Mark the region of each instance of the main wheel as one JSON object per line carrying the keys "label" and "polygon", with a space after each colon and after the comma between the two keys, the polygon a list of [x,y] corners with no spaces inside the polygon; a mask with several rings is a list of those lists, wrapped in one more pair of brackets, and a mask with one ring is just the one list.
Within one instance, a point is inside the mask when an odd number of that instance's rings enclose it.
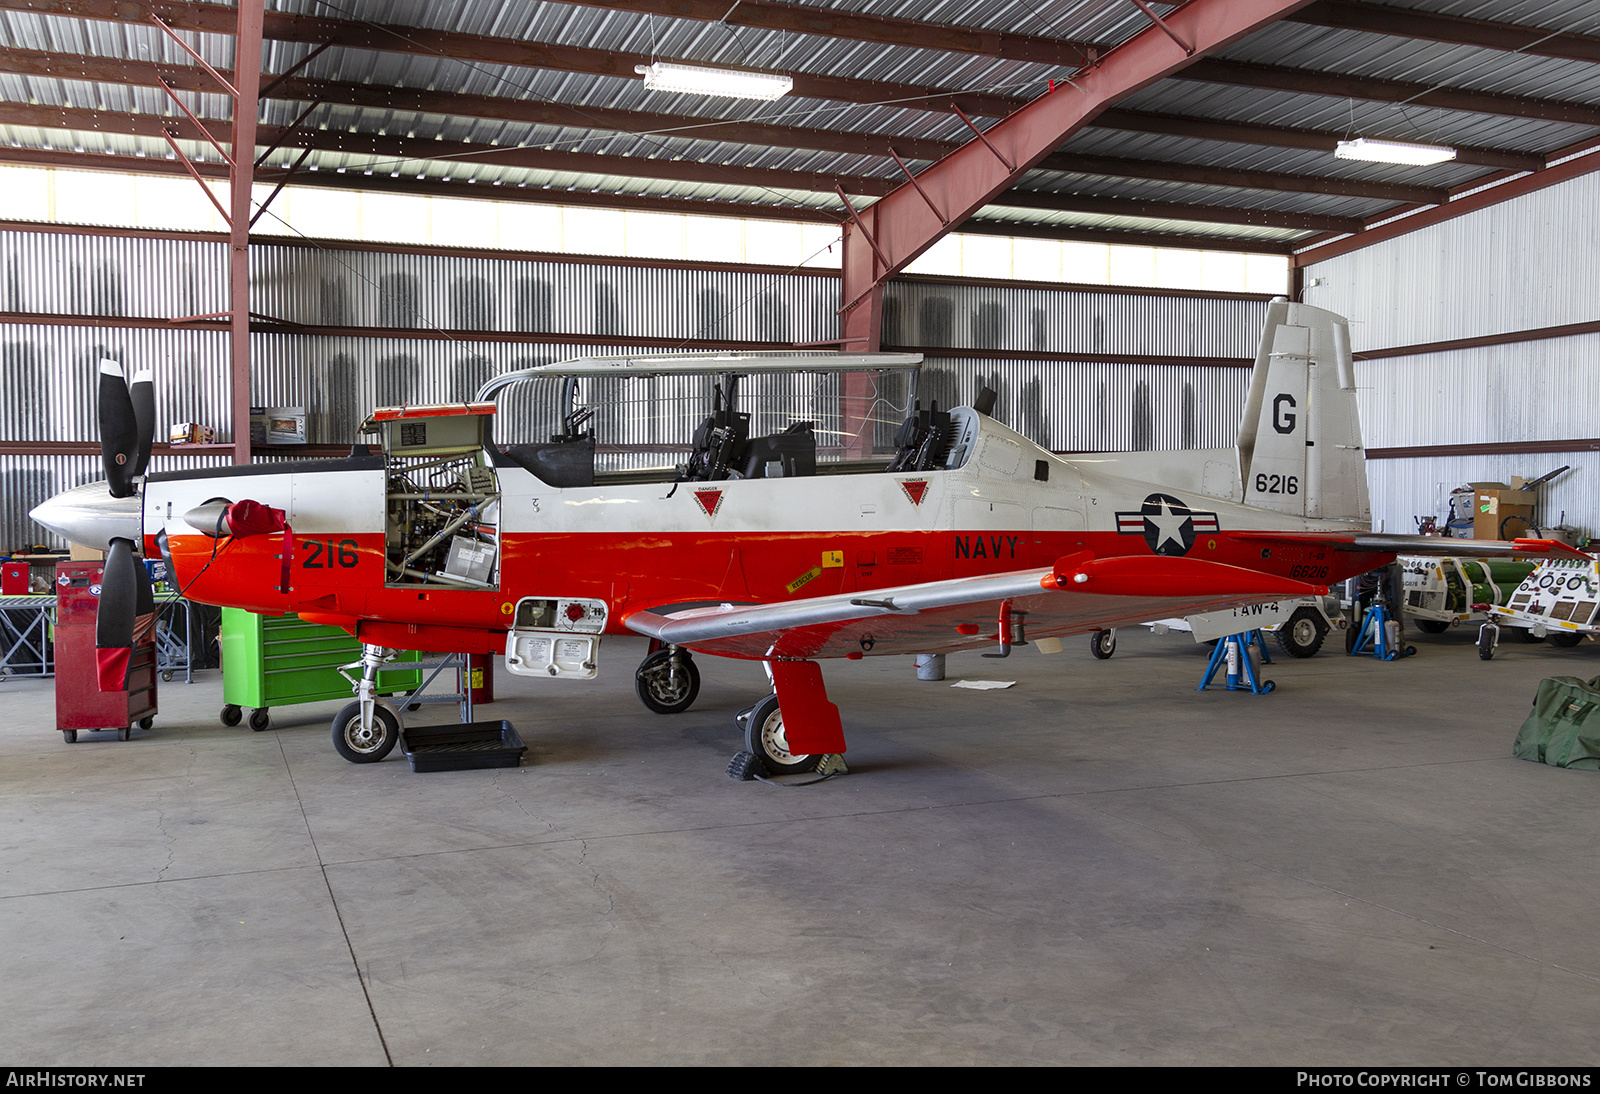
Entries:
{"label": "main wheel", "polygon": [[1289,619],[1274,632],[1277,644],[1285,653],[1298,658],[1309,658],[1319,651],[1329,629],[1327,624],[1319,613],[1312,607],[1301,607],[1294,612]]}
{"label": "main wheel", "polygon": [[1090,637],[1090,649],[1096,659],[1108,659],[1113,656],[1116,646],[1116,638],[1114,629],[1102,629],[1094,632]]}
{"label": "main wheel", "polygon": [[1415,620],[1417,625],[1423,632],[1431,634],[1440,634],[1446,632],[1449,628],[1450,624],[1446,621],[1422,619]]}
{"label": "main wheel", "polygon": [[1492,632],[1487,628],[1482,628],[1479,635],[1478,646],[1480,659],[1486,661],[1492,660],[1494,653],[1495,644]]}
{"label": "main wheel", "polygon": [[697,697],[700,686],[700,674],[691,656],[686,652],[680,652],[676,681],[673,680],[672,650],[662,649],[648,655],[636,669],[635,678],[636,691],[642,703],[650,710],[658,714],[675,714],[687,710]]}
{"label": "main wheel", "polygon": [[260,708],[252,711],[248,719],[248,724],[251,729],[256,732],[264,731],[270,725],[270,716],[267,708]]}
{"label": "main wheel", "polygon": [[809,772],[817,767],[821,759],[821,755],[798,755],[790,753],[777,696],[773,694],[766,697],[754,706],[744,724],[746,748],[760,759],[773,774],[789,774]]}
{"label": "main wheel", "polygon": [[1570,648],[1579,644],[1582,639],[1582,635],[1568,632],[1553,632],[1546,635],[1546,642],[1561,648]]}
{"label": "main wheel", "polygon": [[223,707],[220,713],[220,719],[223,725],[231,727],[239,725],[242,718],[242,709],[239,705],[229,704]]}
{"label": "main wheel", "polygon": [[399,738],[399,725],[397,716],[387,707],[375,706],[371,730],[364,733],[361,728],[360,702],[352,702],[341,709],[332,721],[332,738],[334,746],[341,756],[352,763],[372,763],[380,761],[393,749]]}

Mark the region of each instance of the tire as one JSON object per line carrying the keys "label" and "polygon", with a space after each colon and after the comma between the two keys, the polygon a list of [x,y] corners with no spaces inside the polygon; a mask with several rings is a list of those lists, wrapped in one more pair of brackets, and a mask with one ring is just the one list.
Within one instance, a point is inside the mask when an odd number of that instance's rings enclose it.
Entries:
{"label": "tire", "polygon": [[646,708],[657,714],[676,714],[687,710],[697,698],[700,687],[700,673],[691,655],[685,652],[679,654],[679,678],[675,687],[671,677],[672,650],[662,649],[650,654],[640,663],[635,673],[635,686],[639,698]]}
{"label": "tire", "polygon": [[1347,654],[1354,654],[1360,636],[1361,626],[1359,622],[1350,626],[1345,629],[1345,646]]}
{"label": "tire", "polygon": [[153,715],[145,718],[139,721],[138,726],[141,730],[148,732],[153,728],[155,720]]}
{"label": "tire", "polygon": [[1450,624],[1445,621],[1421,619],[1414,620],[1417,625],[1423,632],[1431,634],[1441,634],[1446,632],[1449,628]]}
{"label": "tire", "polygon": [[1328,625],[1317,611],[1309,606],[1297,609],[1274,633],[1277,645],[1286,653],[1297,658],[1307,658],[1316,654],[1320,649],[1329,630]]}
{"label": "tire", "polygon": [[363,740],[360,728],[360,702],[352,702],[340,710],[332,721],[332,741],[338,753],[350,763],[373,763],[383,760],[395,746],[400,736],[398,718],[391,709],[380,705],[374,708],[372,735]]}
{"label": "tire", "polygon": [[1484,661],[1492,660],[1494,655],[1494,642],[1491,632],[1485,629],[1480,631],[1478,642],[1479,658]]}
{"label": "tire", "polygon": [[1542,642],[1544,638],[1535,634],[1531,628],[1525,628],[1520,631],[1523,642],[1532,644]]}
{"label": "tire", "polygon": [[266,730],[271,723],[268,708],[260,708],[252,711],[248,719],[248,724],[251,730],[258,732]]}
{"label": "tire", "polygon": [[76,729],[63,730],[63,738],[65,743],[72,744],[77,742],[78,733]]}
{"label": "tire", "polygon": [[1095,658],[1103,660],[1111,658],[1115,652],[1116,644],[1116,637],[1113,629],[1101,629],[1092,633],[1090,637],[1090,649]]}
{"label": "tire", "polygon": [[761,760],[771,774],[792,774],[810,772],[817,767],[821,759],[820,755],[794,755],[788,751],[778,699],[775,694],[766,697],[756,704],[744,724],[746,748]]}
{"label": "tire", "polygon": [[223,725],[231,727],[239,725],[242,719],[242,708],[236,705],[229,704],[223,707],[219,716]]}
{"label": "tire", "polygon": [[1561,648],[1571,648],[1576,646],[1583,640],[1581,635],[1568,632],[1553,632],[1546,635],[1546,642]]}
{"label": "tire", "polygon": [[163,671],[161,674],[161,678],[163,682],[171,682],[174,674],[170,671]]}

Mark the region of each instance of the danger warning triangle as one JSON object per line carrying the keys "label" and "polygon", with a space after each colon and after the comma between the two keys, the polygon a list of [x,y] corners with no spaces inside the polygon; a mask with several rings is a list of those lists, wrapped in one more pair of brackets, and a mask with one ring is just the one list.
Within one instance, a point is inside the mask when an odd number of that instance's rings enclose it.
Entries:
{"label": "danger warning triangle", "polygon": [[914,505],[920,506],[929,484],[926,480],[910,480],[901,482],[902,488]]}
{"label": "danger warning triangle", "polygon": [[696,490],[694,496],[698,503],[708,517],[714,516],[719,508],[723,495],[723,490]]}

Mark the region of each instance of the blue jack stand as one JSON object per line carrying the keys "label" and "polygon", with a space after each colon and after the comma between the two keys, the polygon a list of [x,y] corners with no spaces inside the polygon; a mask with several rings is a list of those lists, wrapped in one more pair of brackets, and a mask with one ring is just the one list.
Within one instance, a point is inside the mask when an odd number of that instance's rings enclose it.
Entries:
{"label": "blue jack stand", "polygon": [[1263,664],[1271,664],[1272,660],[1267,650],[1262,632],[1257,629],[1221,638],[1211,655],[1204,679],[1196,690],[1205,691],[1211,684],[1219,668],[1226,661],[1226,690],[1246,690],[1256,694],[1265,694],[1275,689],[1274,681],[1261,679],[1251,654],[1252,644],[1259,649]]}
{"label": "blue jack stand", "polygon": [[1368,655],[1387,661],[1414,655],[1417,651],[1414,646],[1401,646],[1391,641],[1388,627],[1391,617],[1385,605],[1377,603],[1370,606],[1357,630],[1355,639],[1348,652],[1350,656]]}

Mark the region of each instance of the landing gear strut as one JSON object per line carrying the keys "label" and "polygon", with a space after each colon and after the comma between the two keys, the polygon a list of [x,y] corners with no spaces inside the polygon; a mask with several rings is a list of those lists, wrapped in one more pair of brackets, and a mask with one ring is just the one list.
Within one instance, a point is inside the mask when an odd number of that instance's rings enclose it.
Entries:
{"label": "landing gear strut", "polygon": [[[363,644],[362,661],[339,667],[339,671],[355,684],[357,699],[340,710],[332,722],[332,739],[338,753],[351,763],[373,763],[384,759],[398,741],[401,728],[399,714],[387,703],[376,698],[376,678],[382,667],[397,656],[399,651],[372,644]],[[350,670],[361,668],[361,678],[356,681]]]}

